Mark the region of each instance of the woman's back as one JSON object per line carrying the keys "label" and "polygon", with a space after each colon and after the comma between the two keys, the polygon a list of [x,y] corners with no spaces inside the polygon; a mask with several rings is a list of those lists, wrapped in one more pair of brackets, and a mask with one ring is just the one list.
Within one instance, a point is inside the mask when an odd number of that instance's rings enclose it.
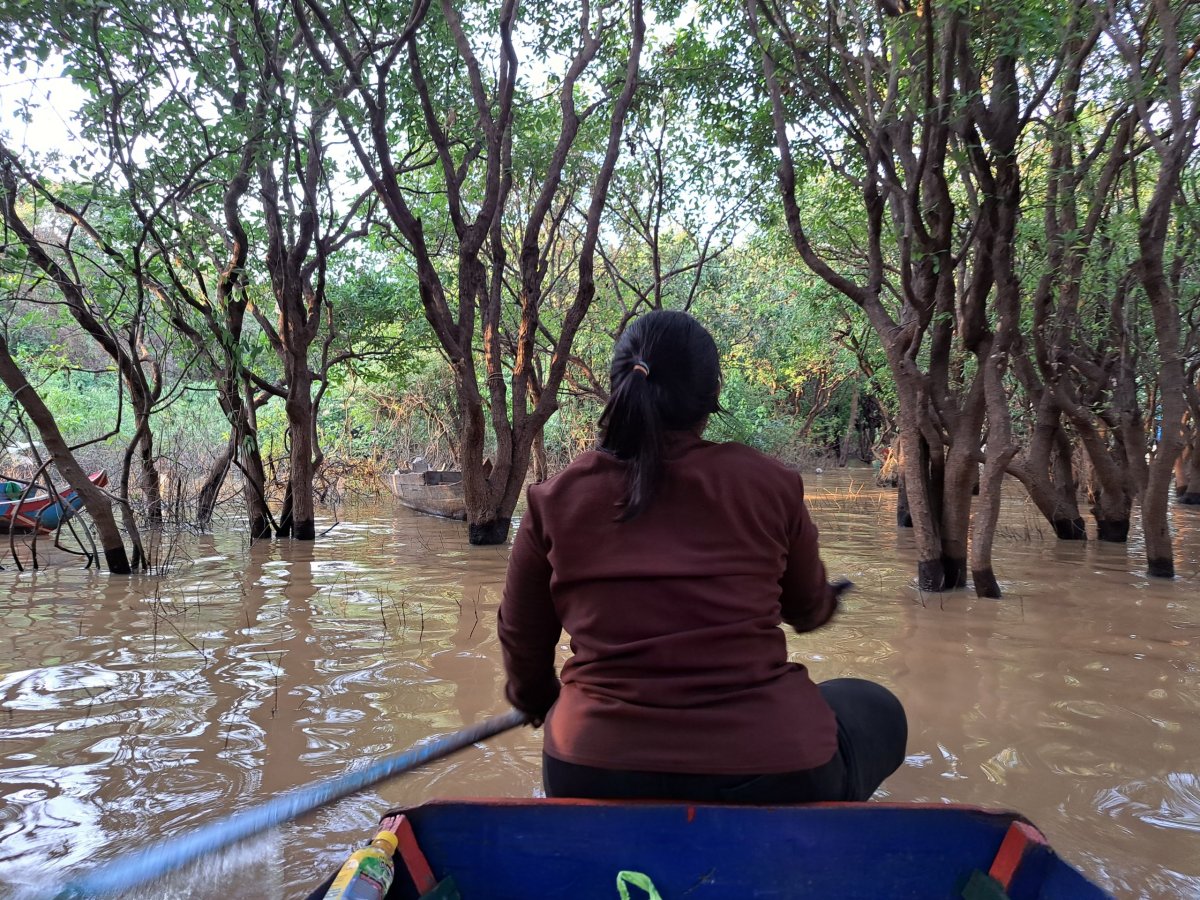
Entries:
{"label": "woman's back", "polygon": [[[551,481],[530,488],[528,510],[514,541],[498,628],[508,676],[506,694],[514,706],[546,726],[542,777],[549,796],[670,798],[725,802],[801,802],[866,798],[903,760],[907,725],[900,702],[879,684],[843,678],[815,686],[803,666],[788,662],[783,622],[802,632],[817,629],[832,617],[837,601],[819,558],[817,540],[798,474],[743,445],[707,443],[700,438],[712,414],[721,412],[719,354],[711,335],[686,313],[657,310],[636,319],[617,341],[610,370],[611,393],[598,423],[602,452],[585,453]],[[564,626],[571,636],[572,655],[557,677],[557,649]]]}
{"label": "woman's back", "polygon": [[[816,531],[805,510],[800,476],[775,461],[739,444],[709,444],[693,434],[677,432],[669,437],[655,500],[633,520],[616,521],[627,479],[627,464],[602,451],[585,454],[556,477],[529,490],[529,511],[516,540],[501,630],[527,631],[529,610],[540,607],[549,630],[561,623],[572,638],[572,656],[562,670],[563,691],[547,721],[546,753],[569,762],[651,771],[736,773],[786,771],[824,764],[837,747],[834,718],[802,666],[789,663],[781,619],[812,628],[829,618],[833,605],[818,556]],[[541,661],[526,674],[534,680],[545,676]],[[519,700],[520,666],[512,672]]]}

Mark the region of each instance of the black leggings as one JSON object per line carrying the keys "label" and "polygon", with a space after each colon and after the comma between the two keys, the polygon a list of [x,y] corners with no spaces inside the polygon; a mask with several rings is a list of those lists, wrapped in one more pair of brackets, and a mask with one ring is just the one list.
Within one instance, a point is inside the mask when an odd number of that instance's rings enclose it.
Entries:
{"label": "black leggings", "polygon": [[543,782],[546,796],[597,799],[651,799],[722,803],[779,804],[827,801],[864,801],[870,797],[884,780],[904,762],[907,735],[907,719],[901,703],[888,689],[867,680],[846,678],[827,681],[817,686],[837,717],[838,750],[830,762],[816,768],[785,773],[757,775],[711,775],[613,770],[573,764],[543,754]]}

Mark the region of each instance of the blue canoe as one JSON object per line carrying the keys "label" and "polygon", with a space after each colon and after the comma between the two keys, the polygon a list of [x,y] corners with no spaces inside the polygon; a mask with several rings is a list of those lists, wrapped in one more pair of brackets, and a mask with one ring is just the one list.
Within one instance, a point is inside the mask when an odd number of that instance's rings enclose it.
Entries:
{"label": "blue canoe", "polygon": [[[735,900],[758,898],[777,900],[869,900],[961,898],[968,900],[1097,900],[1110,896],[1057,856],[1036,828],[1017,814],[961,806],[872,803],[769,807],[545,800],[488,800],[432,803],[404,811],[435,879],[452,879],[462,900],[618,900],[617,874],[627,870],[646,876],[663,900]],[[398,853],[396,878],[388,900],[415,900],[420,896]],[[634,900],[650,896],[644,889],[627,887]],[[310,896],[322,897],[333,877]],[[427,896],[456,896],[439,891]]]}

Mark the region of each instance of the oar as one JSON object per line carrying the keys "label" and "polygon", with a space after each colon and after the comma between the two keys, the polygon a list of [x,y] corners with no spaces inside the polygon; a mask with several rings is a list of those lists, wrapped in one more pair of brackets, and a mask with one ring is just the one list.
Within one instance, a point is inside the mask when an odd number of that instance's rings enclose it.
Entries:
{"label": "oar", "polygon": [[69,900],[126,891],[184,866],[202,856],[291,820],[399,774],[444,757],[479,741],[526,723],[529,717],[519,711],[511,710],[449,735],[429,740],[402,753],[382,759],[359,771],[328,778],[284,793],[268,801],[187,833],[173,837],[107,863],[89,874],[71,881],[50,895],[59,900]]}

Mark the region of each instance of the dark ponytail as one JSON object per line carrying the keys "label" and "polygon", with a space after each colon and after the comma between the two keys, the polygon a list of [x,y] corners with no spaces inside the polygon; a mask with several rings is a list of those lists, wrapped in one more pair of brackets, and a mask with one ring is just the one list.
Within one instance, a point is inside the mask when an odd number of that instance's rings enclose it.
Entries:
{"label": "dark ponytail", "polygon": [[611,395],[599,419],[602,449],[628,462],[627,489],[617,521],[628,521],[643,512],[656,494],[662,475],[667,432],[696,428],[709,415],[720,410],[718,401],[721,379],[718,352],[711,335],[693,318],[684,312],[656,310],[639,318],[626,330],[616,344],[610,372]]}

